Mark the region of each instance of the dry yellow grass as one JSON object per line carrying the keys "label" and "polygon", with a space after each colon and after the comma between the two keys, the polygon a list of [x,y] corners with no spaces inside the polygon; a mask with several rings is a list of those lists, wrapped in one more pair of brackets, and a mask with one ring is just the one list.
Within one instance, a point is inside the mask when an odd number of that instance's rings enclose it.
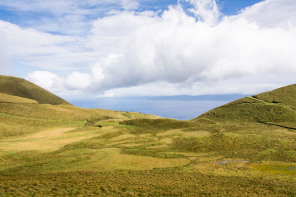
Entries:
{"label": "dry yellow grass", "polygon": [[109,141],[113,142],[125,140],[129,139],[133,139],[136,138],[136,135],[127,133],[122,135],[121,135],[113,138],[109,140]]}
{"label": "dry yellow grass", "polygon": [[[94,152],[91,158],[80,167],[79,170],[85,170],[103,171],[126,170],[130,169],[133,170],[150,170],[156,168],[160,168],[179,167],[183,166],[189,163],[190,161],[184,158],[172,159],[167,159],[157,158],[146,156],[140,156],[125,154],[120,154],[120,149],[116,148],[105,148]],[[69,171],[75,170],[79,169],[72,169]]]}
{"label": "dry yellow grass", "polygon": [[115,146],[119,145],[122,146],[120,145],[125,144],[129,142],[128,138],[127,140],[113,142],[111,143],[107,143],[107,146]]}
{"label": "dry yellow grass", "polygon": [[39,103],[35,100],[30,99],[16,96],[6,94],[2,93],[0,93],[0,103],[30,103],[35,104]]}
{"label": "dry yellow grass", "polygon": [[161,144],[163,145],[152,146],[146,148],[150,149],[157,149],[166,148],[170,147],[166,144]]}
{"label": "dry yellow grass", "polygon": [[188,152],[167,152],[165,153],[171,154],[175,154],[175,153],[189,157],[206,157],[209,155],[206,153],[202,153]]}
{"label": "dry yellow grass", "polygon": [[139,137],[143,138],[147,137],[151,137],[153,135],[151,134],[139,134]]}
{"label": "dry yellow grass", "polygon": [[160,142],[167,144],[171,144],[173,141],[173,139],[171,138],[164,138],[160,139]]}
{"label": "dry yellow grass", "polygon": [[57,105],[43,104],[21,103],[0,103],[1,113],[12,115],[20,116],[30,118],[48,119],[59,120],[83,121],[86,121],[86,119],[99,118],[113,119],[108,123],[115,123],[124,120],[131,119],[126,116],[122,115],[122,112],[115,111],[111,110],[95,109],[87,109],[73,106],[69,105]]}
{"label": "dry yellow grass", "polygon": [[40,132],[24,137],[7,139],[0,141],[0,149],[6,151],[25,151],[34,150],[43,152],[59,150],[58,149],[68,144],[78,141],[90,138],[95,136],[99,136],[94,131],[88,132],[74,132],[76,133],[67,132],[76,128],[60,128],[58,129],[48,130]]}
{"label": "dry yellow grass", "polygon": [[203,153],[205,154],[204,157],[200,157],[199,160],[202,162],[214,161],[218,161],[223,159],[223,156],[219,156],[213,157],[209,156],[207,153]]}
{"label": "dry yellow grass", "polygon": [[165,132],[159,133],[158,132],[157,136],[170,136],[174,135],[179,136],[190,136],[194,137],[201,136],[201,137],[205,136],[209,136],[210,134],[210,132],[206,131],[182,131],[182,129],[172,129],[174,130],[169,130]]}
{"label": "dry yellow grass", "polygon": [[132,143],[130,144],[122,144],[119,146],[124,147],[137,147],[143,145],[142,143]]}

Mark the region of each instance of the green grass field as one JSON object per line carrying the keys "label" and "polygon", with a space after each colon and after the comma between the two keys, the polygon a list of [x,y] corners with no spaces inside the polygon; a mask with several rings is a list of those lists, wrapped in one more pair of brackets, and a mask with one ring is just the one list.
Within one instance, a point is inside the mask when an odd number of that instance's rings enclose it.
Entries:
{"label": "green grass field", "polygon": [[273,103],[265,99],[250,97],[238,100],[211,111],[193,120],[183,121],[161,118],[156,116],[139,113],[94,109],[85,109],[69,105],[38,104],[26,98],[11,96],[3,93],[2,99],[10,102],[0,102],[0,196],[160,196],[296,196],[296,132],[293,128],[295,124],[292,105],[280,103]]}
{"label": "green grass field", "polygon": [[[0,146],[0,191],[7,195],[69,195],[140,195],[183,195],[194,196],[198,195],[237,196],[295,196],[296,170],[296,132],[284,128],[256,123],[241,124],[228,122],[210,122],[180,121],[169,119],[126,119],[126,115],[119,119],[123,112],[113,112],[118,114],[113,118],[93,120],[94,124],[90,126],[85,126],[88,121],[76,120],[71,119],[61,121],[52,119],[40,118],[40,127],[34,123],[31,131],[20,135],[1,135]],[[13,127],[29,127],[29,121],[36,121],[32,116],[20,118],[28,120],[27,125],[22,123]],[[8,115],[13,117],[10,121],[14,120],[16,116]]]}

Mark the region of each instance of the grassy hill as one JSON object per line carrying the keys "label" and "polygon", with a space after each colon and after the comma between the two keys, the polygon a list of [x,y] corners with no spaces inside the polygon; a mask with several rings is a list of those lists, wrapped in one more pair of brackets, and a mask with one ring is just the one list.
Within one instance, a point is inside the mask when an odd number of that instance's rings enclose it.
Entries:
{"label": "grassy hill", "polygon": [[11,95],[0,93],[0,103],[33,103],[37,104],[38,102],[35,100],[25,98]]}
{"label": "grassy hill", "polygon": [[273,123],[278,124],[284,126],[295,125],[296,119],[296,85],[291,85],[271,91],[248,97],[242,98],[219,107],[212,110],[203,114],[195,119],[196,120],[203,118],[210,119],[216,121],[229,121],[252,122],[256,122]]}
{"label": "grassy hill", "polygon": [[[286,128],[259,123],[257,117],[268,120],[274,120],[274,113],[279,115],[276,121],[288,120],[293,123],[294,112],[292,104],[283,104],[284,100],[264,100],[260,97],[249,97],[238,100],[214,110],[220,116],[206,115],[193,121],[182,121],[161,118],[153,115],[138,113],[96,109],[86,109],[68,105],[60,105],[42,104],[30,99],[6,93],[1,93],[0,112],[0,196],[295,196],[296,170],[296,131]],[[19,89],[31,95],[30,89],[14,87],[15,95]],[[233,116],[230,112],[235,112],[238,117]]]}
{"label": "grassy hill", "polygon": [[[24,98],[34,100],[41,104],[51,104],[55,105],[64,104],[69,105],[71,104],[61,98],[42,88],[24,79],[10,76],[6,76],[0,75],[0,93]],[[21,102],[19,98],[18,101],[16,101],[16,97],[11,97],[11,101],[7,100],[8,98],[6,95],[6,100],[4,100],[4,102]],[[0,102],[3,102],[1,98]],[[1,97],[4,95],[0,95]]]}
{"label": "grassy hill", "polygon": [[280,88],[267,92],[256,95],[254,97],[260,100],[262,100],[268,103],[282,104],[285,105],[289,106],[293,108],[296,108],[296,84],[292,84],[294,85],[291,85]]}

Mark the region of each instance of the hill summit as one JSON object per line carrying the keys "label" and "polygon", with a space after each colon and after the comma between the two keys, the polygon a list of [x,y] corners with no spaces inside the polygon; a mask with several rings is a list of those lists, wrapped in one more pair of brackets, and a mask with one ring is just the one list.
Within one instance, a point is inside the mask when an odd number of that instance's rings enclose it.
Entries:
{"label": "hill summit", "polygon": [[61,105],[59,104],[71,105],[71,104],[63,99],[44,89],[24,79],[10,76],[6,76],[0,75],[0,102],[17,103],[35,103],[44,104]]}
{"label": "hill summit", "polygon": [[276,89],[268,92],[261,93],[257,95],[247,97],[239,99],[209,111],[194,119],[195,120],[199,119],[204,118],[210,119],[216,121],[237,121],[252,122],[271,123],[296,122],[296,84]]}

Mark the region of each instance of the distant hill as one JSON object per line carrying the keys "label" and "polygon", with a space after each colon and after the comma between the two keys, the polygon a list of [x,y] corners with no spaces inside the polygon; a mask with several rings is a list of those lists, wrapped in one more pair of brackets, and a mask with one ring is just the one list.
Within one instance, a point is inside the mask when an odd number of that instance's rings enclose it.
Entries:
{"label": "distant hill", "polygon": [[296,84],[277,89],[267,92],[261,93],[257,95],[252,96],[239,99],[209,111],[192,120],[197,120],[203,118],[210,119],[216,121],[237,121],[254,122],[277,123],[292,122],[296,122]]}
{"label": "distant hill", "polygon": [[0,93],[2,93],[0,96],[1,97],[0,102],[15,103],[33,103],[35,102],[31,100],[34,100],[40,104],[50,104],[57,105],[62,104],[71,105],[70,103],[61,98],[42,88],[24,79],[10,76],[6,76],[0,75]]}

